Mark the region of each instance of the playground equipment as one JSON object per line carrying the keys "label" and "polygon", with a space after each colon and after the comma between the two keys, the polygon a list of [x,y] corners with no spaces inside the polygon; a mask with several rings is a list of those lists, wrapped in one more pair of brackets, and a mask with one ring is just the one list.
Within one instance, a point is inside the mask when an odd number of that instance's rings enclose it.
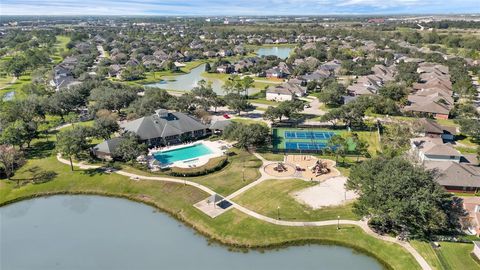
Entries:
{"label": "playground equipment", "polygon": [[328,174],[330,171],[326,162],[322,162],[321,160],[317,160],[314,166],[311,167],[311,171],[315,174],[315,176],[323,175],[324,174]]}
{"label": "playground equipment", "polygon": [[280,161],[274,168],[273,167],[274,171],[280,172],[284,172],[288,170],[286,166],[282,163]]}

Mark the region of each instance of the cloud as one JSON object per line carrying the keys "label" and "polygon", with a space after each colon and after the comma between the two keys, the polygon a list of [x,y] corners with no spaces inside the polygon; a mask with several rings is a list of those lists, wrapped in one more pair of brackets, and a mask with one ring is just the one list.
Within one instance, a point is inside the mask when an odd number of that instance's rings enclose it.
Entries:
{"label": "cloud", "polygon": [[349,14],[373,14],[382,13],[387,14],[410,13],[471,13],[480,12],[480,6],[477,0],[449,1],[437,0],[254,0],[142,0],[121,0],[117,1],[111,0],[51,0],[0,0],[0,15],[296,15]]}

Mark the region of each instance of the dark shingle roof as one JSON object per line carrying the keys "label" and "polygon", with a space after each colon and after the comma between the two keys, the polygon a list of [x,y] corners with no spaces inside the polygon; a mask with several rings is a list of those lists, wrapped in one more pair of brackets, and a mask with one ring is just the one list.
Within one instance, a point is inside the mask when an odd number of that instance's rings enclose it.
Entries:
{"label": "dark shingle roof", "polygon": [[138,135],[142,140],[179,135],[188,132],[192,132],[198,130],[202,130],[208,127],[191,116],[178,112],[167,112],[164,114],[159,114],[158,112],[163,113],[163,110],[157,110],[157,114],[137,119],[121,125],[124,130],[132,132]]}

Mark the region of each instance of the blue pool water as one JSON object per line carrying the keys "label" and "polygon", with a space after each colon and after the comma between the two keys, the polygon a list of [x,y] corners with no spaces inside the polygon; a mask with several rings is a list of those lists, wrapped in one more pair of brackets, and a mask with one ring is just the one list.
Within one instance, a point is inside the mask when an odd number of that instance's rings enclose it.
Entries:
{"label": "blue pool water", "polygon": [[177,161],[193,159],[196,158],[213,153],[211,149],[206,146],[202,143],[194,145],[176,149],[172,150],[158,152],[153,154],[154,158],[163,164],[170,164]]}

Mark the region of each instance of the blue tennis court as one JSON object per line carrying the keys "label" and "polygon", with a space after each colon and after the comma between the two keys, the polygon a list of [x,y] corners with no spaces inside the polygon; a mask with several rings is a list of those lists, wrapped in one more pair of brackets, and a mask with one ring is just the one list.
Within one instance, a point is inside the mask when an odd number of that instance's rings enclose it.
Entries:
{"label": "blue tennis court", "polygon": [[284,135],[286,139],[309,139],[324,140],[328,140],[336,134],[334,132],[324,131],[310,131],[312,132],[306,131],[285,131]]}
{"label": "blue tennis court", "polygon": [[314,143],[296,142],[286,142],[285,144],[285,148],[288,150],[321,150],[327,148],[327,143]]}

